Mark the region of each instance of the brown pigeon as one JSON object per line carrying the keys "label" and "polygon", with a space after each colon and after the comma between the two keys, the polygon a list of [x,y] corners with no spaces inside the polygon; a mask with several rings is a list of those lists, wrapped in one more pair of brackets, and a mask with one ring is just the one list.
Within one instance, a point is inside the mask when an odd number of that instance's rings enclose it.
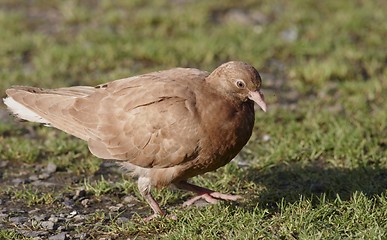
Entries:
{"label": "brown pigeon", "polygon": [[202,198],[210,203],[216,203],[219,199],[228,200],[238,200],[240,196],[220,193],[188,183],[187,179],[206,172],[215,170],[231,161],[245,145],[251,136],[254,123],[254,102],[258,104],[262,110],[266,112],[266,105],[261,90],[261,79],[256,69],[250,65],[240,61],[232,61],[221,65],[211,73],[191,68],[176,68],[113,81],[93,87],[89,86],[80,86],[52,89],[21,86],[16,86],[6,90],[7,97],[3,101],[13,113],[19,118],[48,125],[87,141],[90,152],[99,158],[116,160],[125,168],[131,171],[138,180],[138,189],[155,213],[151,216],[166,215],[151,195],[151,187],[161,188],[170,185],[186,190],[194,192],[198,195],[184,204],[189,205]]}

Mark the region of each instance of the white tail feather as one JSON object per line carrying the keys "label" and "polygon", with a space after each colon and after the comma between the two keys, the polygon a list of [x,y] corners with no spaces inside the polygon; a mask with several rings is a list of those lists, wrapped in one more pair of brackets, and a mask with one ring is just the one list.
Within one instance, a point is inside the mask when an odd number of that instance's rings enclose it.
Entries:
{"label": "white tail feather", "polygon": [[11,97],[8,97],[3,99],[3,101],[7,106],[11,112],[20,118],[28,121],[46,124],[50,124],[50,122],[39,115],[30,109],[26,107],[20,103],[16,101]]}

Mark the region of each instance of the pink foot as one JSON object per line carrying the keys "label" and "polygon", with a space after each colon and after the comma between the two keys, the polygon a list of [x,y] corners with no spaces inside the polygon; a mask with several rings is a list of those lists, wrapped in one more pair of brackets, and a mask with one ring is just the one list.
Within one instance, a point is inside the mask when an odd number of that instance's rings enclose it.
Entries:
{"label": "pink foot", "polygon": [[203,193],[190,199],[183,203],[183,206],[190,206],[194,204],[197,201],[201,199],[202,199],[209,203],[213,204],[217,204],[219,199],[224,200],[236,201],[243,198],[242,196],[238,195],[223,194],[218,192],[213,192],[211,193]]}
{"label": "pink foot", "polygon": [[197,201],[201,199],[202,199],[209,203],[214,204],[218,203],[218,200],[226,200],[235,201],[243,198],[242,196],[238,195],[225,194],[213,191],[212,190],[197,186],[184,181],[176,183],[175,184],[178,188],[194,192],[198,195],[183,203],[184,206],[189,206],[193,204]]}

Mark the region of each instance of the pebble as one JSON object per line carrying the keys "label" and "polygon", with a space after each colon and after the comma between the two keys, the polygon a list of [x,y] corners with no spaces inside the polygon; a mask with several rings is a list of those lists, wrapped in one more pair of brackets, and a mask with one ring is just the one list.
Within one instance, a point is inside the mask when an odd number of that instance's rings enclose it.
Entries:
{"label": "pebble", "polygon": [[78,234],[77,234],[73,237],[76,239],[81,239],[79,240],[87,239],[88,235],[85,233],[80,233]]}
{"label": "pebble", "polygon": [[38,175],[38,179],[43,180],[47,179],[51,176],[50,175],[49,173],[43,173]]}
{"label": "pebble", "polygon": [[36,215],[33,217],[35,220],[40,222],[43,221],[47,220],[47,216],[42,214],[43,215]]}
{"label": "pebble", "polygon": [[127,195],[129,196],[125,196],[123,199],[124,202],[129,203],[138,202],[138,200],[132,195]]}
{"label": "pebble", "polygon": [[271,138],[271,136],[266,134],[262,136],[262,141],[266,142],[270,140]]}
{"label": "pebble", "polygon": [[118,219],[117,217],[116,223],[120,224],[121,223],[125,223],[129,221],[129,219],[125,217],[119,217]]}
{"label": "pebble", "polygon": [[56,227],[54,222],[50,221],[43,221],[42,223],[41,221],[41,225],[44,229],[51,230],[52,230]]}
{"label": "pebble", "polygon": [[51,162],[49,162],[46,167],[45,172],[49,174],[54,173],[57,171],[57,165]]}
{"label": "pebble", "polygon": [[281,38],[285,41],[290,43],[296,41],[298,37],[298,29],[294,27],[287,29],[281,32],[280,35],[281,33]]}
{"label": "pebble", "polygon": [[39,180],[38,176],[34,174],[35,175],[30,175],[29,178],[30,181],[35,181]]}
{"label": "pebble", "polygon": [[[11,226],[16,229],[15,232],[20,233],[20,238],[25,238],[37,240],[40,239],[63,240],[70,239],[89,239],[91,233],[85,231],[80,233],[79,229],[83,229],[88,223],[89,219],[94,217],[94,211],[102,211],[106,214],[109,208],[113,215],[118,213],[139,202],[139,200],[133,195],[123,196],[120,203],[103,205],[103,209],[97,208],[98,205],[94,204],[97,200],[81,187],[71,191],[67,191],[65,194],[55,195],[55,202],[61,203],[56,210],[54,205],[37,205],[32,207],[25,207],[24,205],[11,203],[7,196],[0,196],[0,229],[7,229]],[[16,176],[12,179],[7,179],[7,181],[12,181],[13,188],[18,188],[23,184],[29,184],[29,186],[40,186],[44,187],[57,186],[62,186],[62,183],[58,181],[54,174],[58,171],[55,164],[51,163],[38,167],[27,175],[20,175]],[[117,223],[122,224],[127,223],[131,219],[126,217],[121,216],[116,219]],[[104,167],[115,167],[116,164],[109,163]],[[106,222],[110,219],[107,215],[103,217]],[[81,205],[81,210],[75,211]],[[82,209],[83,205],[86,209]]]}
{"label": "pebble", "polygon": [[9,161],[0,161],[0,168],[4,168],[8,165]]}
{"label": "pebble", "polygon": [[46,182],[47,181],[35,180],[37,181],[33,181],[32,184],[32,185],[37,186],[41,186],[48,187],[57,185],[56,183]]}
{"label": "pebble", "polygon": [[123,206],[123,204],[118,204],[115,206],[111,206],[110,205],[109,210],[115,212],[122,210]]}
{"label": "pebble", "polygon": [[238,166],[238,167],[242,168],[246,168],[251,166],[251,161],[246,161],[244,158],[242,153],[240,153],[235,157],[233,157],[235,158],[231,160],[236,163]]}
{"label": "pebble", "polygon": [[28,219],[27,217],[19,216],[17,217],[13,217],[9,218],[9,221],[12,222],[16,224],[20,224],[25,222],[29,220]]}
{"label": "pebble", "polygon": [[194,206],[199,207],[205,207],[209,205],[210,203],[207,202],[203,200],[199,200],[195,202],[194,205]]}
{"label": "pebble", "polygon": [[250,161],[246,161],[241,159],[240,158],[237,162],[238,167],[242,168],[246,168],[251,166],[251,162]]}
{"label": "pebble", "polygon": [[56,235],[51,236],[47,239],[52,240],[64,240],[68,239],[67,234],[66,232],[61,232],[63,233],[60,233]]}
{"label": "pebble", "polygon": [[59,220],[59,218],[53,215],[52,214],[48,220],[49,221],[54,222],[52,223],[57,223]]}
{"label": "pebble", "polygon": [[266,24],[268,20],[266,15],[258,11],[245,11],[241,9],[237,8],[233,8],[224,13],[218,21],[225,23],[236,23],[242,25],[262,25]]}
{"label": "pebble", "polygon": [[66,230],[66,226],[59,226],[57,229],[58,232],[64,232],[62,231]]}
{"label": "pebble", "polygon": [[74,207],[74,201],[72,200],[66,200],[68,201],[63,201],[62,204],[68,208],[70,208],[70,209]]}
{"label": "pebble", "polygon": [[83,199],[81,202],[81,203],[85,208],[89,207],[89,204],[90,200],[88,199]]}
{"label": "pebble", "polygon": [[16,214],[17,213],[21,215],[22,214],[28,213],[28,212],[22,209],[18,208],[9,208],[7,212],[13,212],[11,213]]}
{"label": "pebble", "polygon": [[25,184],[29,183],[31,181],[28,179],[14,178],[16,179],[12,179],[12,183],[16,185]]}
{"label": "pebble", "polygon": [[73,218],[76,214],[77,216],[78,212],[74,210],[75,211],[70,212],[70,215],[69,213],[68,218]]}
{"label": "pebble", "polygon": [[22,230],[18,230],[18,234],[19,233],[24,236],[27,237],[29,237],[35,239],[43,239],[40,237],[43,237],[49,234],[48,233],[47,231],[36,231]]}
{"label": "pebble", "polygon": [[2,213],[0,215],[0,221],[1,221],[5,220],[8,216],[8,214]]}
{"label": "pebble", "polygon": [[40,209],[36,208],[32,210],[30,210],[28,211],[28,215],[34,214],[40,211]]}
{"label": "pebble", "polygon": [[76,221],[82,221],[86,219],[87,218],[83,215],[76,215],[76,217],[75,215],[73,219]]}

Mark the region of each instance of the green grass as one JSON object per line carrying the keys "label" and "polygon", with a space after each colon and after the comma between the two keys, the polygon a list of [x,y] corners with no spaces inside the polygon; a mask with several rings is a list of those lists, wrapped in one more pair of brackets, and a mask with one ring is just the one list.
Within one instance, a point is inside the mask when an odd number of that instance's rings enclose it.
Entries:
{"label": "green grass", "polygon": [[56,201],[55,200],[52,193],[41,193],[36,190],[35,190],[30,187],[26,187],[24,186],[22,190],[17,190],[10,188],[3,192],[4,193],[10,195],[12,200],[15,201],[20,201],[27,204],[28,207],[35,205],[41,205],[39,204],[48,205],[52,204]]}
{"label": "green grass", "polygon": [[[233,163],[215,172],[194,178],[195,183],[224,192],[242,194],[246,199],[237,203],[222,203],[215,206],[184,208],[179,205],[191,195],[169,190],[154,191],[155,197],[179,220],[159,219],[146,223],[141,219],[151,212],[143,202],[137,203],[129,221],[122,223],[117,220],[121,213],[96,210],[85,227],[76,230],[90,232],[92,237],[130,238],[205,239],[385,239],[387,226],[387,79],[385,41],[387,34],[387,4],[383,0],[367,1],[316,1],[302,0],[255,1],[251,0],[231,1],[174,1],[170,0],[136,1],[39,1],[31,3],[19,0],[2,0],[0,6],[0,97],[5,97],[5,89],[13,85],[29,85],[49,88],[76,85],[95,85],[112,80],[152,71],[181,66],[210,70],[227,60],[242,60],[252,64],[261,72],[269,109],[268,113],[257,112],[253,136],[240,155],[247,166],[242,168]],[[85,143],[55,130],[27,123],[20,123],[0,114],[0,162],[8,161],[6,167],[0,170],[0,195],[24,207],[52,206],[61,209],[56,197],[82,187],[103,205],[130,193],[141,201],[133,180],[118,175],[101,173],[101,161],[90,154]],[[58,172],[73,180],[65,180],[66,186],[52,189],[34,186],[14,186],[9,180],[45,166],[52,161],[58,166]],[[23,238],[13,230],[0,230],[0,238]]]}

